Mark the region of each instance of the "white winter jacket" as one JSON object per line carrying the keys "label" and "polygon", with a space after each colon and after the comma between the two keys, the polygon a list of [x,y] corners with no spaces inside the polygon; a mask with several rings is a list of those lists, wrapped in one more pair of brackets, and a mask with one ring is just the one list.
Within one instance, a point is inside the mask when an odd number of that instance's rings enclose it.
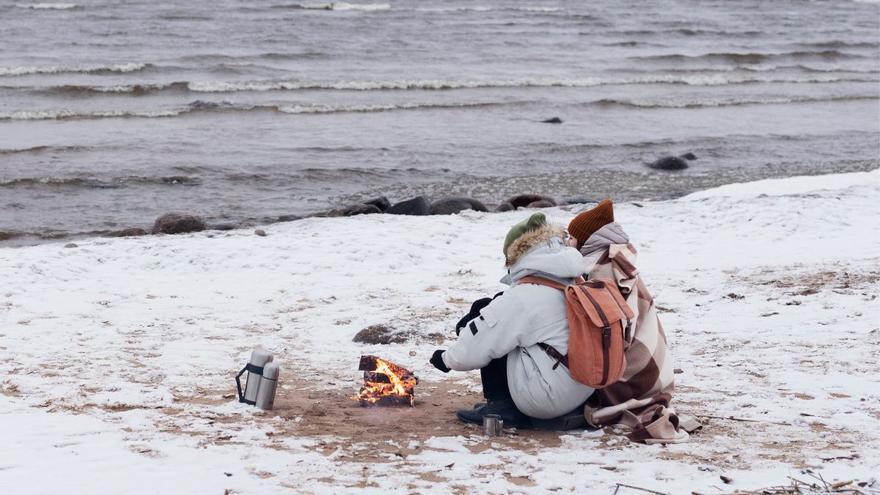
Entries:
{"label": "white winter jacket", "polygon": [[560,239],[554,238],[538,244],[521,257],[510,269],[508,275],[501,280],[512,287],[481,310],[480,315],[462,329],[459,340],[442,356],[446,366],[453,370],[464,371],[482,368],[492,360],[507,355],[507,376],[512,397],[518,409],[528,416],[543,419],[554,418],[571,411],[586,401],[594,390],[573,380],[567,368],[561,364],[554,369],[556,361],[535,344],[547,343],[567,355],[569,334],[564,296],[561,290],[530,284],[517,285],[517,281],[528,275],[536,275],[567,284],[584,272],[582,255],[575,249],[564,245]]}

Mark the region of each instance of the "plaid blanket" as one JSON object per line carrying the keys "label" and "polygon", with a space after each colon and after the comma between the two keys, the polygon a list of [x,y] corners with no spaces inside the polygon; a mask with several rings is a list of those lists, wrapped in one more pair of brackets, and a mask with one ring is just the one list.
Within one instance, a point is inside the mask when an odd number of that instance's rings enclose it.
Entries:
{"label": "plaid blanket", "polygon": [[592,252],[585,253],[585,261],[590,268],[588,275],[589,279],[608,278],[616,281],[621,292],[634,313],[635,326],[629,346],[626,350],[627,365],[622,380],[595,393],[588,413],[596,426],[618,423],[623,417],[640,414],[659,406],[668,407],[674,388],[673,361],[662,325],[658,317],[654,300],[636,267],[637,250],[631,243],[594,246]]}

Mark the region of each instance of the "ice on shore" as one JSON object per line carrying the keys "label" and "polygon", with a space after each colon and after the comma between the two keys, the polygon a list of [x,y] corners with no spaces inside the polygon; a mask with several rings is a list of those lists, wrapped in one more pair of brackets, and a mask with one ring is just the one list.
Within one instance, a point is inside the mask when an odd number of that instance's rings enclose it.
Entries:
{"label": "ice on shore", "polygon": [[[880,175],[876,172],[802,177],[727,186],[674,201],[616,205],[616,216],[640,250],[640,268],[657,299],[678,367],[676,405],[684,413],[715,417],[689,444],[665,447],[632,445],[613,435],[565,433],[554,444],[533,442],[525,431],[502,443],[487,442],[465,427],[435,435],[403,458],[392,455],[380,465],[358,460],[356,438],[349,451],[322,452],[318,447],[327,437],[284,435],[281,420],[234,402],[231,378],[257,344],[273,350],[289,375],[331,389],[357,390],[356,361],[360,353],[378,353],[414,370],[425,384],[463,380],[463,374],[442,375],[427,364],[439,334],[453,341],[452,326],[473,299],[501,290],[503,235],[527,212],[474,213],[440,217],[366,216],[308,220],[268,226],[266,238],[247,230],[175,236],[79,240],[75,249],[56,244],[0,250],[0,452],[0,493],[200,493],[335,492],[339,493],[478,492],[609,492],[620,482],[672,493],[704,492],[723,485],[729,491],[784,484],[808,467],[830,479],[870,479],[880,471],[880,268]],[[359,329],[384,322],[416,335],[410,344],[365,347],[350,340]],[[551,221],[568,222],[576,210],[545,209]],[[475,372],[461,383],[474,390]],[[754,423],[725,420],[728,416],[762,421]],[[388,442],[409,442],[389,432]]]}

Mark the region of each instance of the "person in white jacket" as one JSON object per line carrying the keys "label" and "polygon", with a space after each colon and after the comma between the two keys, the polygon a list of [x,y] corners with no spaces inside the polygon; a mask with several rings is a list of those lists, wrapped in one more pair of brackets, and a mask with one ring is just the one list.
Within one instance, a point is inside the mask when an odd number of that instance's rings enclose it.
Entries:
{"label": "person in white jacket", "polygon": [[481,423],[485,414],[499,414],[507,425],[521,428],[534,426],[544,420],[560,417],[582,406],[593,393],[593,389],[574,380],[565,366],[559,364],[538,344],[548,344],[563,354],[567,354],[569,334],[565,301],[562,291],[541,285],[518,283],[523,277],[534,275],[569,285],[584,272],[583,258],[577,250],[567,245],[565,230],[547,223],[543,214],[537,213],[511,229],[505,240],[504,251],[508,273],[501,281],[512,287],[486,305],[461,331],[458,341],[448,350],[436,350],[430,362],[443,372],[480,369],[486,404],[458,412],[458,417],[465,421]]}

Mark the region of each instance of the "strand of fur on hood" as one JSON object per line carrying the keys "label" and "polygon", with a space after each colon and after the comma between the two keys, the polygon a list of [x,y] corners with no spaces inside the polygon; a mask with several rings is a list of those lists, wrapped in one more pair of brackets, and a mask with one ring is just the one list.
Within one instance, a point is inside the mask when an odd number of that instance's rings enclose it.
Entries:
{"label": "strand of fur on hood", "polygon": [[506,254],[506,264],[508,267],[512,266],[524,255],[534,247],[543,242],[556,238],[564,239],[564,230],[560,227],[546,224],[538,228],[528,231],[514,241],[508,248]]}

